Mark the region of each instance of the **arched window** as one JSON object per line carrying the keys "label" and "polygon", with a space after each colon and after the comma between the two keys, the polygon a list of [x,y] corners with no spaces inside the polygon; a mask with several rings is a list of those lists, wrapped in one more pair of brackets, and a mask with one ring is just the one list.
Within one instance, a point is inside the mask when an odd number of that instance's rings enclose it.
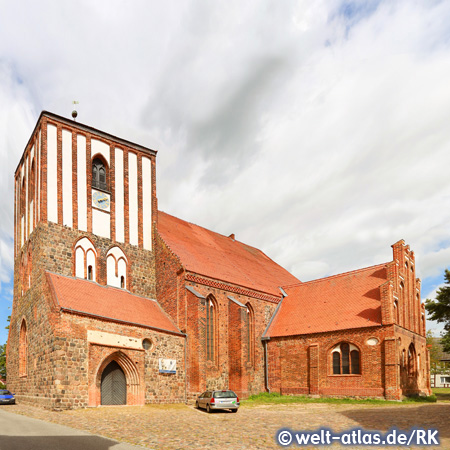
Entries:
{"label": "arched window", "polygon": [[250,304],[248,302],[245,314],[246,328],[247,353],[247,362],[253,364],[254,362],[255,343],[254,318],[254,312]]}
{"label": "arched window", "polygon": [[84,237],[77,241],[75,248],[75,276],[81,278],[96,281],[96,263],[97,253],[95,247],[89,239]]}
{"label": "arched window", "polygon": [[107,177],[108,173],[107,172],[107,168],[104,162],[99,158],[95,158],[92,162],[92,187],[104,190],[108,190]]}
{"label": "arched window", "polygon": [[337,375],[344,374],[342,375],[351,374],[360,374],[360,353],[357,347],[352,344],[347,343],[343,342],[334,347],[331,352],[332,354],[332,358],[333,374]]}
{"label": "arched window", "polygon": [[217,357],[217,328],[216,324],[217,316],[217,306],[212,296],[208,296],[206,304],[206,350],[207,360],[215,362]]}
{"label": "arched window", "polygon": [[399,311],[398,302],[396,299],[394,302],[394,319],[396,324],[399,324]]}
{"label": "arched window", "polygon": [[417,367],[417,361],[415,349],[414,344],[411,343],[408,349],[408,375],[413,377],[416,373]]}
{"label": "arched window", "polygon": [[[404,284],[402,281],[399,285],[400,289],[400,308],[402,308],[402,311],[399,310],[399,325],[405,327],[407,326],[406,321],[407,313],[406,308]],[[400,323],[400,319],[401,321],[403,323]]]}
{"label": "arched window", "polygon": [[126,289],[127,287],[127,268],[128,262],[126,257],[122,250],[116,246],[110,249],[107,253],[107,284],[111,286]]}
{"label": "arched window", "polygon": [[26,323],[24,318],[21,324],[19,340],[19,376],[27,376],[27,367],[28,349],[27,328]]}
{"label": "arched window", "polygon": [[26,290],[28,290],[31,286],[31,280],[32,262],[32,258],[31,245],[28,245],[27,255],[26,264],[26,277],[25,282]]}
{"label": "arched window", "polygon": [[27,253],[23,252],[20,264],[19,275],[20,279],[21,291],[21,296],[22,294],[23,296],[27,289],[26,277],[27,271]]}
{"label": "arched window", "polygon": [[36,173],[35,162],[33,159],[31,170],[30,186],[29,193],[29,227],[30,235],[34,228],[34,217],[35,213],[34,208],[35,187]]}
{"label": "arched window", "polygon": [[27,178],[23,177],[21,192],[20,197],[20,205],[21,227],[21,247],[23,246],[26,240],[26,225],[25,221],[26,199],[26,179]]}

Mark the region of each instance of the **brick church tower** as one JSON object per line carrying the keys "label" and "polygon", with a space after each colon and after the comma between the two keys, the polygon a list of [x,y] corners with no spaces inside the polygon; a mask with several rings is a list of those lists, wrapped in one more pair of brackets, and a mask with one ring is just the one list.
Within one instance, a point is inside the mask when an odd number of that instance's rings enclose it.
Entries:
{"label": "brick church tower", "polygon": [[[183,355],[184,337],[156,302],[155,254],[153,248],[153,228],[156,218],[155,151],[48,112],[42,112],[15,173],[14,286],[14,300],[8,342],[8,385],[17,395],[19,401],[28,401],[52,408],[64,408],[103,404],[142,404],[149,401],[180,401],[185,393],[177,387],[184,378]],[[106,384],[122,380],[122,393],[109,392]],[[175,370],[161,370],[161,361],[179,362]]]}

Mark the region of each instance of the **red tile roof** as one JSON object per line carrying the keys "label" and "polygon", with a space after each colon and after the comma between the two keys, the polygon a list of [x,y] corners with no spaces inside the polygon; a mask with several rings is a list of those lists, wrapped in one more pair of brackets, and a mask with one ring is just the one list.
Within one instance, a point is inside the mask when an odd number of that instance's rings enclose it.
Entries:
{"label": "red tile roof", "polygon": [[179,334],[180,332],[161,308],[159,304],[154,300],[134,295],[125,290],[107,286],[102,286],[92,281],[69,277],[46,272],[47,278],[57,304],[60,308],[67,311],[105,318],[115,321],[128,323]]}
{"label": "red tile roof", "polygon": [[295,285],[283,287],[287,294],[281,303],[279,309],[265,334],[266,337],[287,336],[325,332],[347,329],[377,326],[381,325],[380,286],[387,281],[387,275],[386,264],[374,266],[342,274]]}
{"label": "red tile roof", "polygon": [[280,291],[277,287],[288,284],[298,283],[299,280],[273,261],[261,251],[236,240],[182,220],[163,212],[158,211],[158,228],[159,234],[172,251],[176,254],[187,271],[255,290],[271,294],[280,297]]}

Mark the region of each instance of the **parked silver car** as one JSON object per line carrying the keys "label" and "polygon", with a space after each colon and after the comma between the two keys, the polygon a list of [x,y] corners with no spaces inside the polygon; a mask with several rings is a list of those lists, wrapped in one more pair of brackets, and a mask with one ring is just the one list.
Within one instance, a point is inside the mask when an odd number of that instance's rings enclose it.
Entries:
{"label": "parked silver car", "polygon": [[215,410],[225,410],[223,409],[231,410],[231,412],[236,413],[240,405],[238,396],[234,392],[230,390],[210,390],[201,394],[196,401],[196,408],[204,408],[209,414]]}

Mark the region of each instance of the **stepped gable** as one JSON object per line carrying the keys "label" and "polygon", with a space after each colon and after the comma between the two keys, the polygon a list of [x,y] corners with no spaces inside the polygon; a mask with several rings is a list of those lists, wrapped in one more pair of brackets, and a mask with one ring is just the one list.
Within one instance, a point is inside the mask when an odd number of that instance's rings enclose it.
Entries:
{"label": "stepped gable", "polygon": [[178,257],[187,271],[276,296],[281,297],[279,286],[288,284],[299,283],[298,279],[276,263],[261,251],[234,239],[234,235],[228,237],[182,220],[163,212],[158,211],[158,231],[163,240]]}
{"label": "stepped gable", "polygon": [[264,335],[269,337],[289,336],[336,331],[347,329],[381,326],[381,293],[380,288],[387,280],[386,263],[325,278],[290,286],[283,287],[287,294],[281,303],[280,307]]}

